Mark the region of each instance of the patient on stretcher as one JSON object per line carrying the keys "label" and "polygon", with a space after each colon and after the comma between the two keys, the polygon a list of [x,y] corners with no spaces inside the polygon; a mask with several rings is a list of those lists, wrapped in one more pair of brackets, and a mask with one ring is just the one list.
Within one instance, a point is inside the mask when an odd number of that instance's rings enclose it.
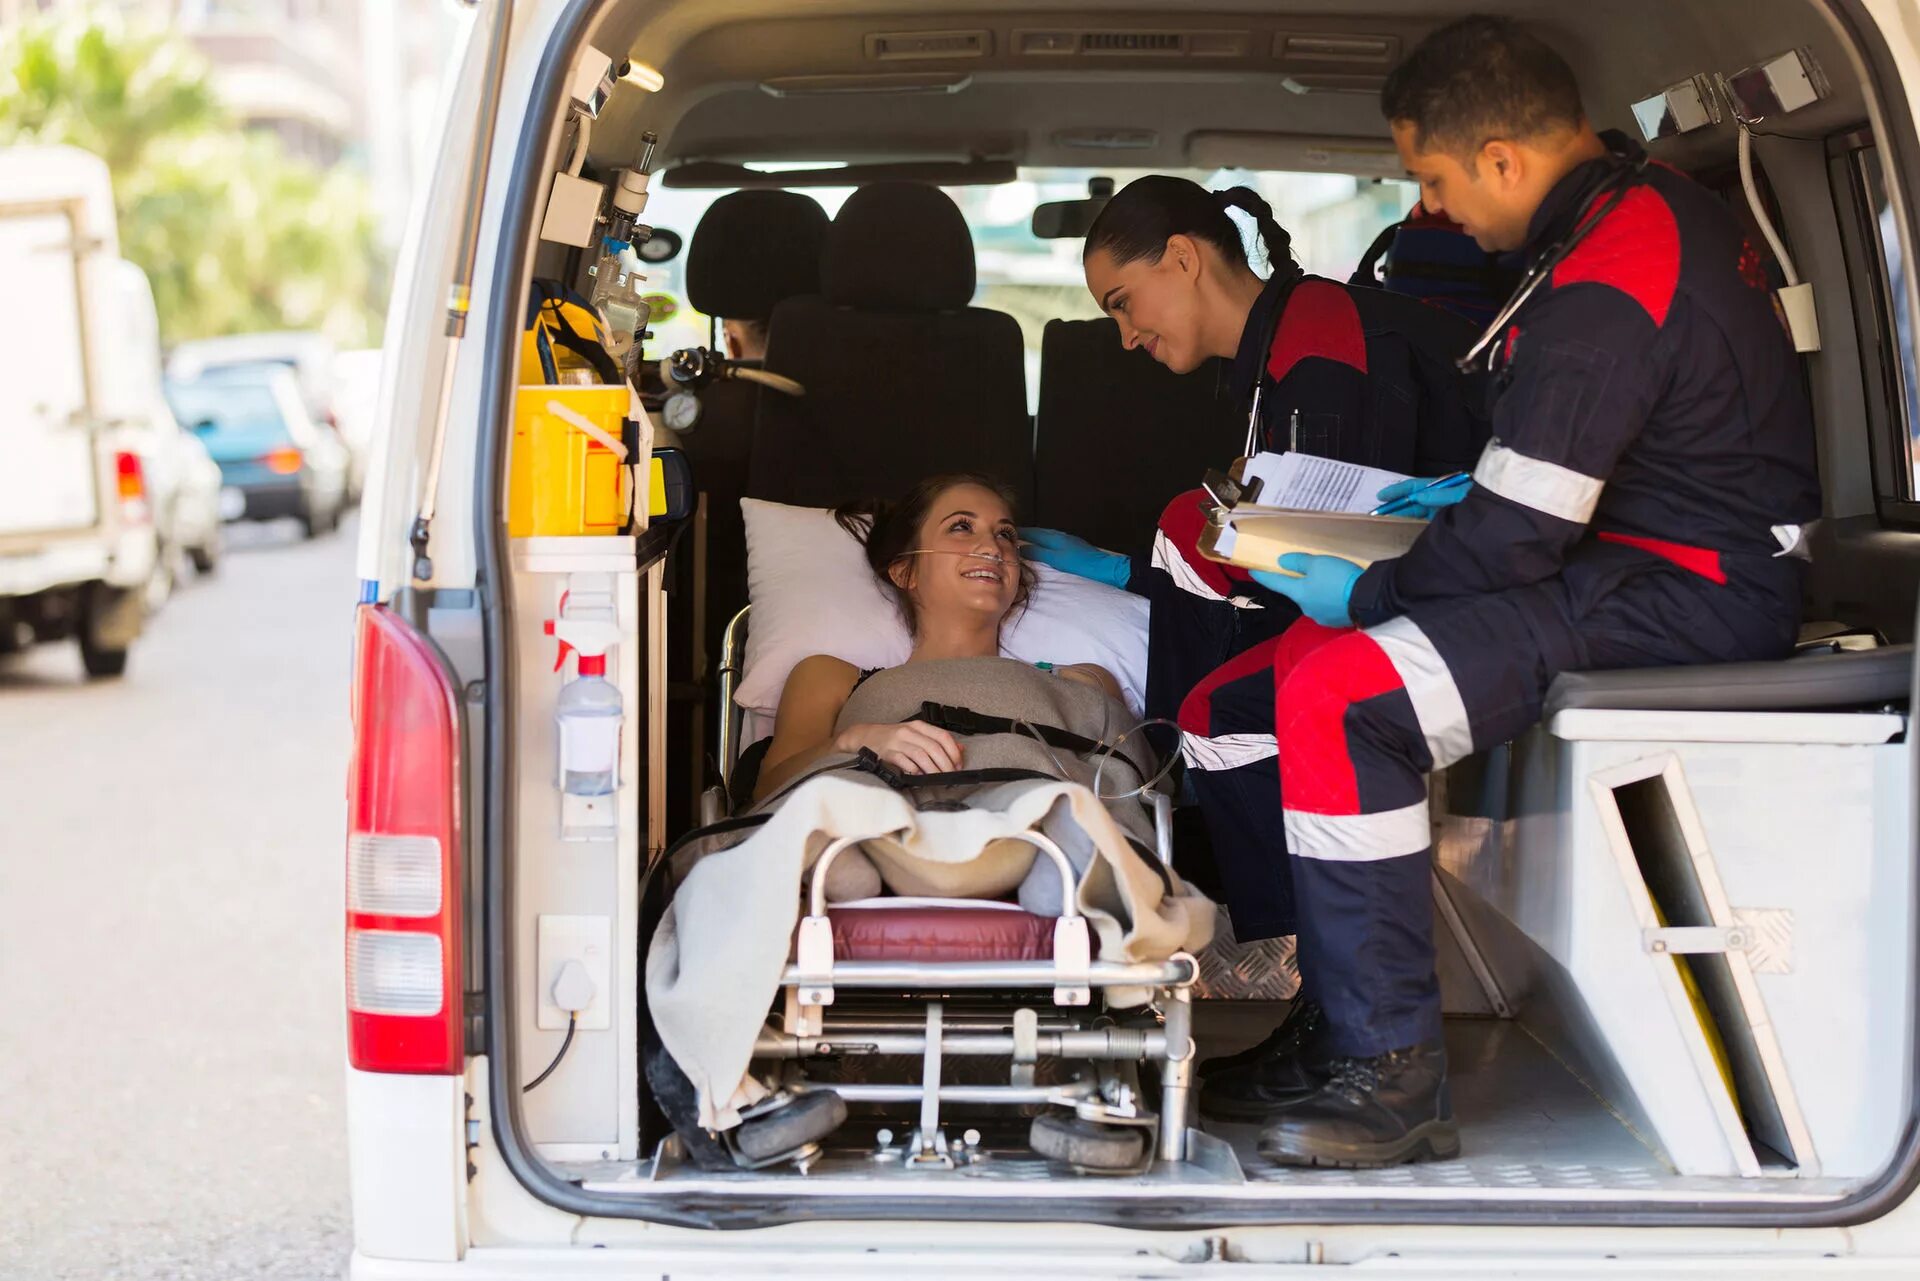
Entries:
{"label": "patient on stretcher", "polygon": [[[778,1085],[753,1062],[756,1041],[789,971],[799,919],[831,920],[834,954],[858,962],[865,946],[897,947],[911,933],[915,961],[1016,959],[1041,964],[1043,989],[1053,991],[1054,924],[1062,917],[1085,918],[1080,956],[1123,965],[1154,965],[1209,942],[1216,908],[1182,883],[1157,854],[1155,826],[1141,798],[1162,762],[1124,704],[1114,675],[1092,664],[1054,667],[999,656],[1001,627],[1034,589],[1005,489],[979,477],[945,477],[921,483],[899,503],[838,513],[904,612],[914,643],[907,662],[867,673],[833,656],[815,655],[795,666],[779,702],[773,738],[746,815],[681,842],[671,862],[671,900],[647,951],[648,1004],[663,1047],[694,1097],[677,1124],[726,1131]],[[974,901],[1004,917],[978,938],[950,938],[956,923],[979,922],[978,910],[950,900]],[[1123,984],[1102,990],[1108,1006],[1138,1005],[1149,991]],[[922,914],[887,924],[885,914],[901,909]]]}
{"label": "patient on stretcher", "polygon": [[[998,483],[980,476],[954,475],[923,480],[897,503],[870,503],[836,512],[841,524],[864,545],[870,566],[898,603],[915,643],[907,663],[999,656],[1001,625],[1024,604],[1033,587],[1033,570],[1020,556],[1010,494]],[[804,774],[810,765],[831,754],[869,752],[881,764],[906,774],[950,773],[966,768],[963,748],[951,729],[916,718],[886,724],[848,718],[850,698],[869,675],[838,658],[820,653],[796,665],[780,700],[773,736],[754,793],[757,802]],[[1121,695],[1113,675],[1097,666],[1085,664],[1051,668],[1055,676],[1087,686],[1116,701]]]}

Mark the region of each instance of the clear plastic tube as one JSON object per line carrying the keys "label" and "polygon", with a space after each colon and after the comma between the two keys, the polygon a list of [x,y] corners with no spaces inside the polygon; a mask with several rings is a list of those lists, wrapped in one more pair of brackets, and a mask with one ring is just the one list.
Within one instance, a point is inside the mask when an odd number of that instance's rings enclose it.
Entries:
{"label": "clear plastic tube", "polygon": [[[1101,791],[1100,786],[1106,766],[1124,743],[1133,735],[1155,725],[1163,725],[1173,729],[1177,737],[1182,733],[1177,723],[1167,718],[1151,718],[1137,723],[1108,743],[1103,740],[1092,754],[1095,758],[1095,772],[1090,788],[1102,802],[1126,800],[1137,797],[1160,783],[1171,771],[1179,756],[1178,750],[1169,753],[1165,761],[1157,771],[1138,786],[1124,792],[1109,794]],[[1036,726],[1025,720],[1015,720],[1015,730],[1024,730],[1040,745],[1063,781],[1071,781],[1071,774]],[[1131,766],[1132,760],[1122,757]]]}

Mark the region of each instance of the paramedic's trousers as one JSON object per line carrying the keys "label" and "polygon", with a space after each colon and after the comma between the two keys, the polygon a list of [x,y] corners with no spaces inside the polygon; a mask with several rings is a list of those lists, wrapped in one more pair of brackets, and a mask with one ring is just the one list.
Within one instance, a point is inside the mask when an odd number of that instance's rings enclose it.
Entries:
{"label": "paramedic's trousers", "polygon": [[[1325,1008],[1333,1053],[1367,1056],[1437,1038],[1442,1014],[1434,963],[1427,773],[1519,735],[1538,720],[1550,681],[1561,671],[1707,663],[1783,657],[1791,651],[1799,610],[1801,566],[1763,556],[1719,557],[1712,578],[1635,547],[1590,540],[1577,548],[1559,577],[1498,593],[1417,604],[1406,614],[1366,629],[1328,629],[1304,620],[1230,661],[1189,695],[1181,715],[1183,728],[1215,743],[1270,732],[1278,744],[1277,789],[1271,764],[1264,797],[1200,774],[1210,830],[1237,826],[1290,872],[1298,918],[1297,944],[1304,987]],[[1272,826],[1276,801],[1283,807],[1284,842]]]}
{"label": "paramedic's trousers", "polygon": [[[1172,500],[1158,523],[1150,568],[1137,564],[1128,587],[1151,601],[1146,716],[1175,720],[1194,689],[1217,672],[1232,672],[1232,659],[1283,633],[1301,614],[1290,600],[1259,585],[1243,569],[1205,560],[1195,548],[1205,522],[1206,494],[1197,488]],[[1277,837],[1281,822],[1278,794],[1274,784],[1276,747],[1269,698],[1236,719],[1255,726],[1245,732],[1208,739],[1206,728],[1180,723],[1187,776],[1207,825],[1214,869],[1231,916],[1236,939],[1242,943],[1295,934],[1294,889]],[[1250,827],[1243,825],[1249,815],[1262,815]]]}

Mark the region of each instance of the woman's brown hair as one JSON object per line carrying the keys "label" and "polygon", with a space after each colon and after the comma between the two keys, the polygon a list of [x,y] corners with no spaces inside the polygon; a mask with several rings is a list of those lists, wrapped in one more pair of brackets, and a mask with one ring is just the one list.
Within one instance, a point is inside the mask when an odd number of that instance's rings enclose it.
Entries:
{"label": "woman's brown hair", "polygon": [[[917,620],[910,595],[895,582],[890,572],[897,562],[918,548],[921,528],[937,499],[950,488],[971,484],[990,491],[1012,511],[1016,511],[1016,496],[1009,486],[997,479],[977,473],[948,473],[922,479],[896,501],[866,500],[841,505],[833,511],[836,521],[864,547],[870,566],[896,602],[911,632],[917,635]],[[1035,583],[1035,573],[1025,558],[1019,558],[1016,593],[1009,614],[1025,607]]]}

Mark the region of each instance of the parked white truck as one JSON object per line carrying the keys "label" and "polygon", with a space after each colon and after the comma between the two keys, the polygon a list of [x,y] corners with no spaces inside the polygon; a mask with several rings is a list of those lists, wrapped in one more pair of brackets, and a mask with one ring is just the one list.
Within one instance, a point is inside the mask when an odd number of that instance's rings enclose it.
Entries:
{"label": "parked white truck", "polygon": [[124,672],[130,647],[143,629],[146,587],[155,575],[158,547],[143,441],[152,433],[157,391],[138,375],[152,360],[122,360],[115,347],[129,335],[146,332],[125,314],[136,294],[124,287],[129,265],[120,260],[109,171],[99,157],[68,147],[25,147],[0,151],[0,278],[7,282],[7,304],[0,308],[0,653],[37,641],[76,638],[89,676],[114,676]]}

